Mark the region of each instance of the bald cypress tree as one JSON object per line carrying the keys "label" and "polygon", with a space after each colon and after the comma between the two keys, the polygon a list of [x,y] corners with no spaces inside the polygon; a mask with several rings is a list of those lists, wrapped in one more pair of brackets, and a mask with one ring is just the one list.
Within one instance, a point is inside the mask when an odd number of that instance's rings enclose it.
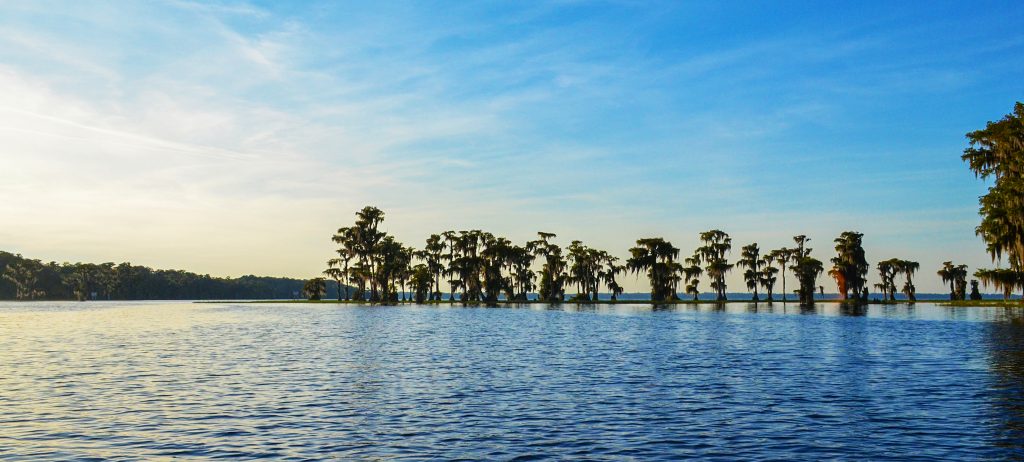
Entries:
{"label": "bald cypress tree", "polygon": [[979,198],[981,221],[975,232],[985,241],[989,253],[995,263],[1006,259],[1009,273],[994,270],[990,272],[981,271],[980,280],[999,284],[1005,290],[1006,284],[1010,284],[1009,291],[1018,286],[1024,290],[1024,282],[1014,284],[1010,281],[1024,281],[1024,180],[1024,104],[1017,102],[1012,112],[997,121],[987,123],[985,129],[974,131],[967,134],[969,145],[961,157],[979,178],[995,180],[987,193]]}
{"label": "bald cypress tree", "polygon": [[869,267],[862,244],[862,233],[847,230],[834,240],[837,256],[831,259],[833,266],[828,273],[837,283],[839,297],[844,300],[851,298],[861,300],[862,292],[866,284],[866,277]]}

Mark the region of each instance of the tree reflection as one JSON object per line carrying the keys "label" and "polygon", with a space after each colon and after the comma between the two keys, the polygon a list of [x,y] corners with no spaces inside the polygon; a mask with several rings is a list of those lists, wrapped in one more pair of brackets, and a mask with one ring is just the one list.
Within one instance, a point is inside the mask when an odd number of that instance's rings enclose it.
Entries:
{"label": "tree reflection", "polygon": [[1000,425],[995,444],[1001,447],[1024,450],[1024,314],[1014,310],[1006,310],[1003,314],[1004,318],[989,324],[988,344],[990,355],[990,366],[994,372],[992,404],[996,419]]}
{"label": "tree reflection", "polygon": [[861,317],[867,315],[868,310],[867,306],[862,304],[856,303],[839,303],[839,314],[842,316]]}
{"label": "tree reflection", "polygon": [[799,313],[802,315],[815,315],[819,313],[816,306],[812,304],[799,304]]}

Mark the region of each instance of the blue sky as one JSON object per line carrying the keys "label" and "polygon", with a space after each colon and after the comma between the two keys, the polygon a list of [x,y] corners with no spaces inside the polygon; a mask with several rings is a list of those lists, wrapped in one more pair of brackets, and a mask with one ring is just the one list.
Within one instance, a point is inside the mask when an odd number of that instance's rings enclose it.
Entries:
{"label": "blue sky", "polygon": [[[976,199],[985,189],[959,160],[965,133],[1007,113],[1024,95],[1024,9],[1019,2],[378,2],[196,3],[170,2],[0,2],[0,163],[6,179],[0,183],[0,248],[54,260],[122,261],[229,275],[252,273],[309,277],[319,272],[332,247],[327,237],[366,203],[387,211],[386,227],[407,243],[419,245],[429,233],[478,227],[524,242],[538,230],[556,232],[564,245],[576,238],[624,257],[635,238],[663,235],[689,254],[700,231],[719,227],[733,235],[737,247],[756,240],[764,249],[788,245],[793,234],[808,234],[819,259],[832,257],[831,240],[845,229],[864,231],[869,261],[901,256],[922,262],[919,291],[941,291],[933,268],[949,258],[975,267],[990,263],[972,229],[978,223]],[[646,290],[645,283],[629,277],[629,290]],[[728,282],[740,290],[738,273]]]}

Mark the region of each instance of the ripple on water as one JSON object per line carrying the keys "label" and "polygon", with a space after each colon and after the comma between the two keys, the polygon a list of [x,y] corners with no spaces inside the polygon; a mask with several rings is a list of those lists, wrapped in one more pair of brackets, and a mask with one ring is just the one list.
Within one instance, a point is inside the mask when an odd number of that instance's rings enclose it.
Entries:
{"label": "ripple on water", "polygon": [[672,460],[687,456],[726,460],[746,459],[967,460],[1020,459],[1024,452],[1024,314],[1012,309],[957,309],[925,304],[850,312],[829,305],[810,310],[761,305],[688,306],[655,311],[640,305],[583,309],[528,306],[518,309],[158,303],[0,303],[0,452],[13,459],[92,460],[160,458],[534,460],[557,458]]}

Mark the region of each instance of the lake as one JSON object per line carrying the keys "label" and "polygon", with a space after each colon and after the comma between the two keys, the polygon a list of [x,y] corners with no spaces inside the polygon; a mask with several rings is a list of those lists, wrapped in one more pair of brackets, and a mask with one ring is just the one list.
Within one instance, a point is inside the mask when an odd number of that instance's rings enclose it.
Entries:
{"label": "lake", "polygon": [[676,460],[685,456],[724,460],[1003,460],[1024,458],[1024,312],[1018,308],[951,308],[932,304],[873,306],[866,310],[844,310],[831,303],[804,310],[793,304],[692,305],[658,309],[640,305],[491,308],[437,307],[363,307],[330,305],[157,302],[42,302],[0,304],[0,457],[21,460],[208,458],[273,459]]}

